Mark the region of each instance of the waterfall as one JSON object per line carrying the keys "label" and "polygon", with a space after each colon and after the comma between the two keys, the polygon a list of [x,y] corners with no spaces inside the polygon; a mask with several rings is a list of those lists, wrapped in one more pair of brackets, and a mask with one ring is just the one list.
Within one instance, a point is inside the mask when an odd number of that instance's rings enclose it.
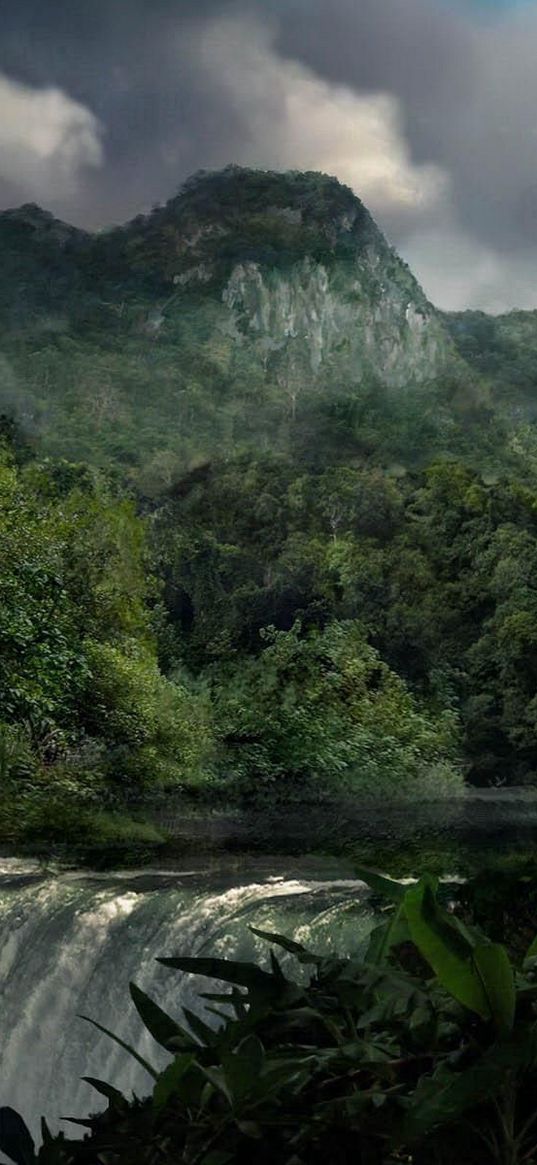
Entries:
{"label": "waterfall", "polygon": [[0,1104],[15,1107],[35,1132],[43,1114],[54,1131],[63,1117],[83,1117],[103,1107],[103,1099],[79,1079],[86,1074],[109,1081],[127,1094],[145,1095],[151,1088],[151,1078],[120,1047],[77,1016],[88,1015],[130,1043],[152,1064],[159,1068],[169,1059],[143,1028],[129,997],[128,984],[132,979],[168,1012],[179,1017],[181,1003],[200,1012],[199,990],[208,990],[207,982],[166,969],[154,961],[158,955],[218,955],[266,961],[268,946],[249,932],[249,925],[286,934],[321,951],[355,952],[362,949],[375,917],[365,885],[324,869],[323,865],[289,868],[289,863],[243,862],[240,867],[231,859],[211,870],[147,871],[100,875],[80,872],[51,876],[21,862],[0,859]]}

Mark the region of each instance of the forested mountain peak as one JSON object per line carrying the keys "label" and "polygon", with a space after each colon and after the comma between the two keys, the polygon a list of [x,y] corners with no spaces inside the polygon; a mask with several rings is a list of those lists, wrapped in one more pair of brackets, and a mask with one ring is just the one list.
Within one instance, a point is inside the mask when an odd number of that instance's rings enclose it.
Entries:
{"label": "forested mountain peak", "polygon": [[[318,173],[273,173],[231,166],[219,172],[194,174],[168,202],[122,226],[91,234],[60,224],[44,211],[30,205],[0,215],[3,267],[0,277],[0,336],[4,361],[0,374],[0,409],[11,410],[16,399],[48,452],[125,466],[150,492],[202,457],[254,447],[288,450],[309,446],[318,457],[318,433],[332,449],[360,429],[359,446],[371,448],[371,411],[389,413],[410,399],[421,415],[437,411],[432,386],[456,361],[448,331],[409,270],[386,241],[361,201],[335,179]],[[423,442],[420,422],[413,443]],[[338,433],[330,437],[333,415]]]}
{"label": "forested mountain peak", "polygon": [[[293,365],[293,377],[317,375],[323,363],[336,362],[341,372],[361,382],[370,374],[399,387],[411,376],[418,382],[432,379],[446,360],[448,343],[443,328],[414,277],[386,241],[361,201],[335,178],[313,172],[276,173],[228,166],[223,171],[198,173],[184,183],[179,192],[164,205],[97,240],[99,252],[108,251],[125,286],[130,285],[134,271],[143,279],[147,293],[162,296],[173,290],[176,305],[194,292],[218,300],[227,310],[221,329],[233,332],[237,341],[248,339],[265,365],[278,366],[279,377],[288,376],[288,364]],[[285,372],[276,353],[284,353]]]}
{"label": "forested mountain peak", "polygon": [[196,173],[167,202],[121,226],[93,233],[70,227],[33,203],[0,213],[0,411],[16,419],[46,453],[117,467],[148,494],[159,493],[192,467],[209,459],[261,448],[324,463],[370,460],[404,471],[438,453],[463,456],[481,468],[522,459],[522,472],[537,472],[533,433],[537,345],[534,313],[512,313],[499,319],[471,312],[450,315],[436,310],[354,193],[335,179],[315,172],[276,173],[229,166],[221,171]]}
{"label": "forested mountain peak", "polygon": [[348,257],[369,247],[384,253],[388,252],[387,244],[368,211],[352,191],[334,178],[315,172],[270,172],[231,165],[217,172],[200,171],[186,180],[175,195],[148,215],[140,215],[120,229],[124,237],[137,238],[151,250],[159,238],[170,262],[177,268],[188,267],[192,257],[284,264],[308,256],[328,261],[335,257]]}

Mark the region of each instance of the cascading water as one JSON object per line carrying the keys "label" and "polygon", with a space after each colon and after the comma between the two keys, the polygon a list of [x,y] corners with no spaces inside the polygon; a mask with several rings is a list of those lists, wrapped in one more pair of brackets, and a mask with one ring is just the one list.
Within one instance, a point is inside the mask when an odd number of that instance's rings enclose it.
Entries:
{"label": "cascading water", "polygon": [[64,1116],[82,1117],[104,1105],[102,1099],[80,1077],[93,1076],[109,1081],[126,1093],[147,1094],[151,1079],[120,1047],[77,1016],[85,1014],[114,1031],[158,1067],[169,1059],[143,1028],[129,999],[128,984],[132,979],[166,1009],[179,1017],[181,1003],[200,1012],[199,990],[208,990],[207,981],[184,976],[158,965],[155,956],[211,954],[265,961],[268,947],[248,931],[249,924],[288,935],[321,951],[359,951],[376,918],[365,886],[322,868],[274,869],[266,862],[205,872],[195,870],[96,875],[81,873],[50,877],[14,861],[0,859],[0,1103],[15,1107],[35,1130],[42,1114],[54,1130]]}

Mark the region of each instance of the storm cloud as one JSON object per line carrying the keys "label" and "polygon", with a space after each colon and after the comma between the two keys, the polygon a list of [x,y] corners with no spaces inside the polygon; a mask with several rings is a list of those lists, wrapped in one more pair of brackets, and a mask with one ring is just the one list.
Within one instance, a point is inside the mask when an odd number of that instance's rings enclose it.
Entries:
{"label": "storm cloud", "polygon": [[467,0],[186,0],[99,0],[59,5],[53,0],[5,0],[0,48],[0,204],[36,200],[74,223],[97,227],[127,218],[168,198],[191,171],[235,162],[263,167],[320,169],[336,175],[355,189],[418,275],[431,299],[446,307],[478,306],[490,310],[537,306],[537,69],[537,2],[514,4]]}

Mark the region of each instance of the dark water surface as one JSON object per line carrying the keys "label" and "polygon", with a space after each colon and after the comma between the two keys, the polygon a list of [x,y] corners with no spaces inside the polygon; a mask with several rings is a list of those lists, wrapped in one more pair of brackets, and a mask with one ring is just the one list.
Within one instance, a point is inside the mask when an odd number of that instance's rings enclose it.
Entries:
{"label": "dark water surface", "polygon": [[537,790],[519,788],[501,789],[471,789],[464,798],[417,803],[368,802],[363,804],[351,799],[337,803],[288,805],[270,810],[257,808],[240,813],[216,811],[210,815],[201,813],[197,817],[185,813],[184,805],[171,799],[149,813],[150,821],[164,829],[180,845],[242,851],[270,852],[277,845],[279,852],[293,854],[323,850],[338,852],[347,849],[350,854],[361,844],[373,852],[377,843],[381,855],[384,843],[399,842],[412,845],[414,850],[421,838],[428,847],[436,842],[441,847],[452,843],[475,848],[507,851],[537,846]]}

